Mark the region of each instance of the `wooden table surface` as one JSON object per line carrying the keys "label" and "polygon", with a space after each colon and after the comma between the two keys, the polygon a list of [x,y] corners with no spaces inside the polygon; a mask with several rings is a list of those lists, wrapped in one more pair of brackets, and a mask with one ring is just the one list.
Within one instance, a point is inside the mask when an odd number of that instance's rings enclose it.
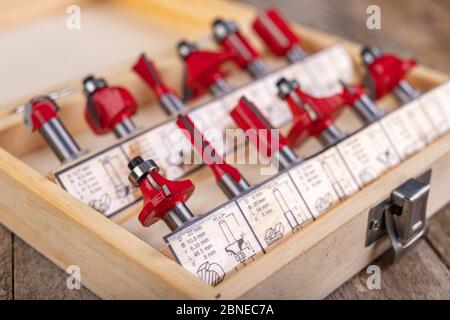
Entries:
{"label": "wooden table surface", "polygon": [[[381,46],[385,49],[403,54],[416,56],[422,63],[450,73],[449,59],[450,55],[450,0],[444,0],[369,0],[298,0],[294,1],[286,0],[273,1],[259,0],[245,0],[245,2],[260,8],[275,5],[291,20],[362,43]],[[389,265],[384,257],[374,262],[381,267],[381,290],[368,290],[366,284],[368,275],[364,269],[327,298],[332,299],[450,299],[450,205],[431,219],[429,232],[424,240],[395,265]],[[75,290],[68,290],[66,284],[67,274],[16,236],[0,225],[0,299],[97,299],[98,297],[87,289]],[[371,31],[366,28],[366,9],[369,4],[378,4],[382,11],[382,30]]]}

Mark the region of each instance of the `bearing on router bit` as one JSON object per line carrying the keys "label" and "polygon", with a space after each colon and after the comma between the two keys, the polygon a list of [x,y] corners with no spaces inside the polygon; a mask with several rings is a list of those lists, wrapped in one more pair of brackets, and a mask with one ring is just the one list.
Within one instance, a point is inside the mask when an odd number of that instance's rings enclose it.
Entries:
{"label": "bearing on router bit", "polygon": [[135,132],[137,128],[131,117],[137,112],[137,104],[134,98],[129,91],[121,87],[109,87],[106,81],[102,78],[98,78],[92,75],[88,75],[83,81],[84,92],[87,99],[85,114],[85,118],[89,126],[95,133],[100,135],[112,131],[117,138],[121,138]]}
{"label": "bearing on router bit", "polygon": [[[294,124],[288,136],[288,141],[291,146],[297,147],[309,136],[317,137],[321,141],[323,145],[328,146],[332,145],[345,138],[345,136],[335,124],[331,112],[335,108],[329,108],[329,106],[334,104],[331,99],[324,100],[323,98],[319,99],[313,98],[309,96],[305,100],[305,94],[300,91],[300,86],[296,80],[289,81],[283,78],[277,82],[279,97],[288,103],[294,118]],[[322,109],[322,104],[328,107]]]}
{"label": "bearing on router bit", "polygon": [[231,86],[225,79],[225,73],[221,69],[223,64],[229,61],[233,56],[233,54],[229,52],[218,52],[199,50],[197,46],[194,43],[186,41],[182,41],[178,44],[177,48],[179,55],[185,63],[185,69],[183,89],[183,100],[189,100],[197,97],[209,90],[214,96],[220,96],[232,90]]}
{"label": "bearing on router bit", "polygon": [[213,24],[213,32],[216,42],[226,51],[233,53],[233,61],[242,69],[247,70],[252,77],[258,78],[264,76],[270,72],[268,67],[257,52],[250,43],[240,32],[236,23],[232,21],[226,21],[222,19],[216,19]]}
{"label": "bearing on router bit", "polygon": [[418,98],[420,94],[405,78],[411,69],[417,65],[417,62],[413,59],[403,60],[393,54],[385,53],[379,48],[375,47],[365,47],[361,52],[362,59],[367,69],[367,73],[364,78],[364,84],[369,89],[372,100],[377,100],[392,92],[396,98],[403,104],[407,103]]}
{"label": "bearing on router bit", "polygon": [[144,161],[142,157],[139,156],[129,161],[128,166],[131,171],[129,175],[129,180],[135,187],[139,187],[142,193],[143,199],[143,207],[139,215],[139,220],[144,227],[148,227],[158,221],[163,220],[172,231],[177,229],[195,217],[185,203],[193,193],[195,188],[193,184],[190,180],[176,181],[171,181],[159,174],[159,168],[153,160]]}

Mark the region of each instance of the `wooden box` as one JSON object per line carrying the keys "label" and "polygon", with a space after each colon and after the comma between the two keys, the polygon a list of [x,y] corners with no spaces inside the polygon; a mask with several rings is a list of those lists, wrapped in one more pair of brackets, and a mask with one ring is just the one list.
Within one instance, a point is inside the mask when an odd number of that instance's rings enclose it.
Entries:
{"label": "wooden box", "polygon": [[[65,29],[67,1],[34,3],[23,0],[13,6],[2,8],[0,37],[8,44],[11,51],[7,74],[11,84],[6,93],[24,99],[6,103],[0,110],[0,222],[6,226],[62,268],[74,265],[80,266],[82,283],[102,298],[115,299],[121,298],[150,299],[323,298],[389,248],[386,236],[370,246],[365,246],[369,210],[388,197],[393,190],[410,178],[415,178],[429,169],[433,169],[428,215],[434,214],[450,200],[446,187],[450,178],[450,143],[448,110],[441,115],[448,125],[411,154],[405,155],[397,164],[382,172],[370,184],[357,186],[351,196],[336,200],[333,207],[282,239],[276,246],[259,254],[237,272],[230,273],[216,286],[209,285],[174,261],[163,240],[169,231],[162,221],[147,229],[140,226],[135,217],[142,203],[138,200],[128,208],[109,218],[96,211],[58,185],[58,172],[71,169],[72,163],[61,166],[39,135],[27,132],[20,114],[12,112],[15,106],[25,102],[34,96],[67,86],[75,89],[74,93],[60,100],[62,120],[83,148],[91,150],[86,159],[117,143],[111,136],[95,137],[82,120],[85,101],[81,88],[81,78],[91,72],[102,75],[111,83],[126,86],[137,99],[141,107],[136,122],[145,129],[172,121],[161,111],[149,90],[130,70],[140,51],[144,51],[156,62],[168,84],[174,88],[180,88],[183,68],[173,49],[177,41],[183,38],[197,40],[206,45],[211,43],[209,38],[211,21],[218,15],[237,20],[274,70],[286,64],[272,56],[251,32],[249,26],[256,13],[252,8],[221,0],[176,0],[78,1],[82,15],[81,31]],[[342,72],[353,70],[349,77],[358,79],[361,66],[359,45],[305,27],[294,26],[304,48],[310,55],[310,68],[342,68]],[[188,205],[199,215],[211,211],[227,202],[215,185],[212,175],[203,167],[186,173],[198,188]],[[450,88],[444,84],[448,76],[439,72],[419,65],[407,79],[430,100],[436,99],[436,91],[447,104],[450,100]],[[368,130],[351,112],[346,111],[338,120],[338,125],[350,133]],[[261,175],[258,167],[241,165],[239,169],[256,188],[263,186],[268,177]],[[323,149],[316,141],[310,140],[296,152],[312,159]],[[14,41],[18,36],[27,44],[27,50],[35,53],[36,62],[26,57],[24,62],[19,59],[22,48]],[[231,82],[238,87],[253,81],[232,67]],[[290,124],[285,112],[275,111],[281,117],[278,124],[286,131]],[[387,110],[392,110],[393,100],[385,99],[379,103]],[[318,69],[322,78],[330,71]],[[4,92],[0,97],[4,103],[9,98]],[[279,72],[294,73],[293,68]],[[340,61],[348,55],[351,60]]]}

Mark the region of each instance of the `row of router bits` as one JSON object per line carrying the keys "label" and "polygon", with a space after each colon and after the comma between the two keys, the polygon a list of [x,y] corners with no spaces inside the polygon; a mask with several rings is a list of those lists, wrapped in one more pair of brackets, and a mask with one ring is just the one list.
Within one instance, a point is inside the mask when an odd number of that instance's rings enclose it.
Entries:
{"label": "row of router bits", "polygon": [[[324,146],[331,146],[346,137],[333,121],[345,107],[350,107],[365,123],[370,123],[382,117],[383,113],[373,102],[391,93],[403,104],[418,97],[418,93],[405,79],[406,74],[416,63],[412,60],[404,61],[392,54],[386,54],[376,48],[363,48],[361,55],[367,71],[363,81],[369,93],[361,86],[342,82],[342,91],[330,97],[315,97],[303,91],[298,81],[281,78],[276,84],[279,98],[287,103],[293,116],[293,124],[287,137],[274,129],[255,104],[244,97],[240,99],[230,114],[237,125],[245,131],[252,129],[258,134],[246,136],[262,155],[269,158],[282,170],[302,161],[292,149],[298,147],[308,137],[317,137]],[[214,38],[221,47],[218,51],[201,50],[193,43],[182,41],[177,45],[178,53],[185,63],[185,72],[183,86],[183,100],[165,84],[154,63],[142,54],[132,69],[149,85],[165,112],[170,115],[178,114],[176,123],[181,128],[192,145],[212,171],[219,187],[228,198],[232,199],[251,187],[237,169],[226,163],[199,131],[186,113],[185,102],[208,92],[220,96],[232,90],[232,86],[227,82],[222,67],[225,62],[234,62],[241,68],[247,70],[252,77],[259,78],[271,72],[257,51],[240,32],[238,26],[233,22],[217,19],[213,24]],[[193,215],[185,203],[195,190],[192,181],[170,181],[161,175],[157,166],[152,160],[144,161],[140,156],[129,162],[130,173],[129,180],[142,191],[145,204],[138,218],[145,227],[162,218],[173,231],[191,219]],[[123,87],[109,86],[104,79],[90,75],[83,80],[84,93],[87,99],[85,114],[86,121],[96,134],[104,134],[112,131],[119,139],[139,130],[132,119],[137,110],[137,104],[131,93]],[[64,127],[57,114],[59,109],[54,96],[49,95],[33,99],[25,105],[24,121],[32,131],[38,130],[58,157],[63,162],[71,161],[84,153]],[[275,55],[284,57],[291,63],[299,61],[307,56],[298,39],[288,24],[275,9],[269,9],[254,19],[253,28]]]}

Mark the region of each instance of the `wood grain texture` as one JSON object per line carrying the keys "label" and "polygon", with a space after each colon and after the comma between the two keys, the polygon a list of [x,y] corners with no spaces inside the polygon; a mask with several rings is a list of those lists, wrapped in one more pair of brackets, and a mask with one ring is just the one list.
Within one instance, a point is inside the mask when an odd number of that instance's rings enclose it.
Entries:
{"label": "wood grain texture", "polygon": [[[447,15],[450,10],[450,2],[445,0],[432,0],[425,3],[421,0],[341,0],[337,1],[331,0],[298,0],[294,1],[286,0],[244,0],[243,2],[261,9],[271,6],[276,6],[291,21],[364,44],[380,46],[386,50],[391,50],[400,54],[416,56],[422,64],[444,71],[450,71],[450,66],[447,61],[450,51],[450,43],[448,39],[450,35],[450,20]],[[381,9],[382,25],[382,30],[370,30],[366,28],[366,20],[368,16],[366,10],[369,5],[379,5]]]}
{"label": "wood grain texture", "polygon": [[14,241],[14,299],[18,300],[23,299],[60,299],[64,300],[69,299],[98,299],[97,296],[83,286],[78,290],[70,290],[67,288],[66,281],[69,275],[45,257],[24,242],[19,237],[15,236]]}
{"label": "wood grain texture", "polygon": [[0,300],[9,300],[13,298],[13,277],[12,279],[13,271],[13,262],[12,239],[13,235],[4,227],[0,224]]}
{"label": "wood grain texture", "polygon": [[381,289],[368,290],[367,281],[369,275],[365,269],[329,296],[328,299],[420,299],[450,299],[450,272],[431,248],[424,240],[415,249],[409,252],[399,261],[393,265],[390,264],[386,255],[371,264],[380,266],[381,272]]}
{"label": "wood grain texture", "polygon": [[434,249],[437,254],[446,266],[450,269],[450,205],[442,210],[439,214],[432,218],[429,227],[429,231],[426,237],[429,245]]}

